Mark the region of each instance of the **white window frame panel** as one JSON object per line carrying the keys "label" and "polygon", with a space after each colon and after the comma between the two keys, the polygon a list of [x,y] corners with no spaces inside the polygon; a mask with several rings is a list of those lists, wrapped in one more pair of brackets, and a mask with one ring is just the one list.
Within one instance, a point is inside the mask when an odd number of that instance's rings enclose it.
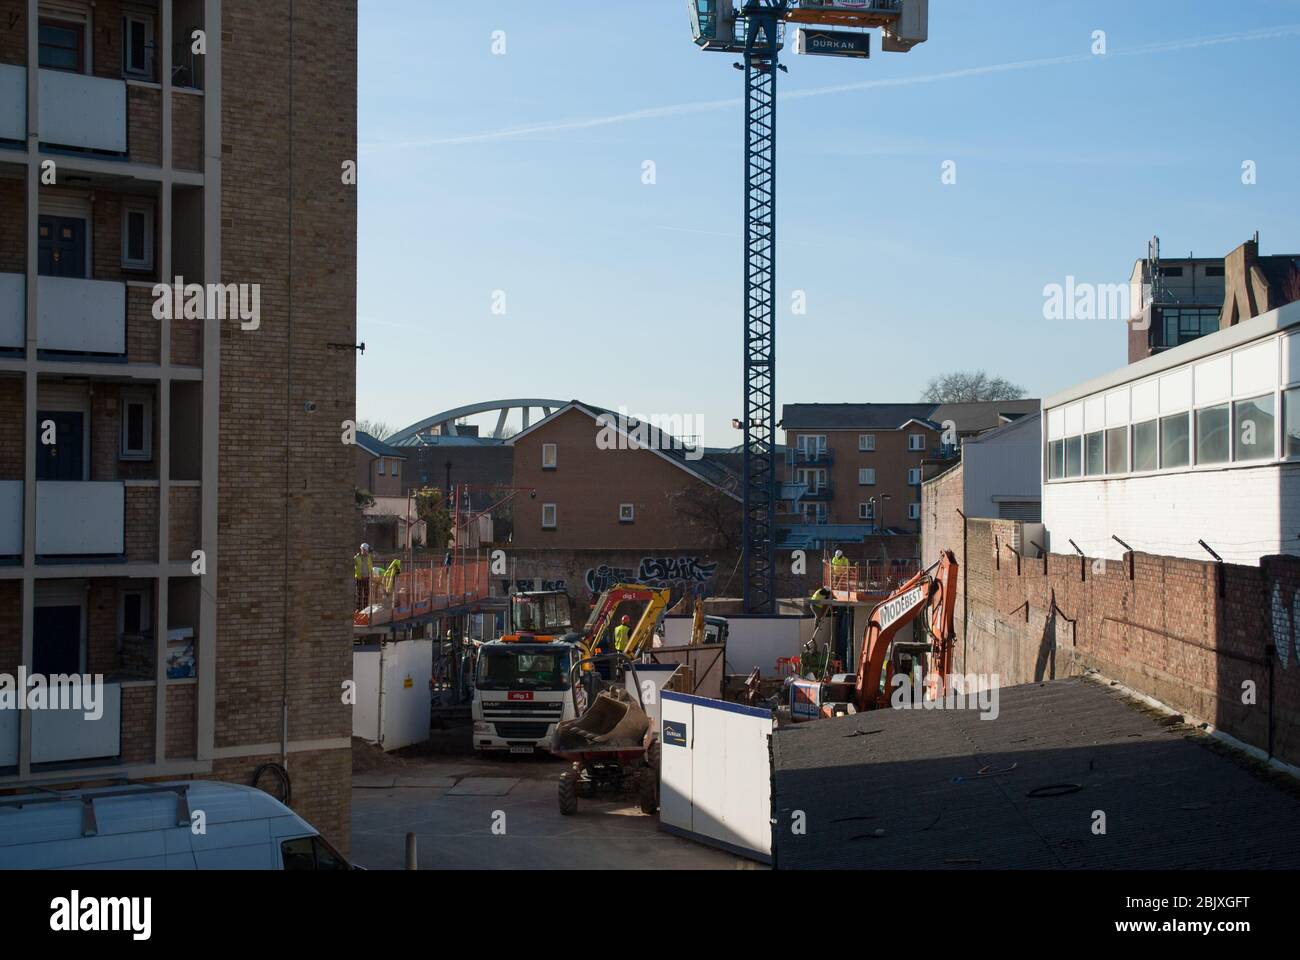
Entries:
{"label": "white window frame panel", "polygon": [[919,486],[922,481],[922,472],[920,468],[909,468],[908,473],[908,486]]}
{"label": "white window frame panel", "polygon": [[[153,271],[155,267],[156,238],[155,233],[155,217],[156,209],[152,201],[131,199],[123,202],[121,217],[121,235],[122,239],[121,262],[123,269],[135,271]],[[144,216],[144,258],[140,260],[132,260],[129,255],[129,218],[134,212]]]}
{"label": "white window frame panel", "polygon": [[860,468],[858,472],[858,482],[860,486],[875,486],[877,482],[876,468]]}
{"label": "white window frame panel", "polygon": [[866,503],[859,503],[859,509],[858,514],[860,520],[873,521],[876,519],[875,514],[875,504],[868,502]]}
{"label": "white window frame panel", "polygon": [[921,503],[911,503],[909,506],[909,512],[908,516],[909,520],[921,520]]}
{"label": "white window frame panel", "polygon": [[925,452],[927,444],[927,437],[923,434],[909,434],[908,439],[908,452]]}
{"label": "white window frame panel", "polygon": [[401,461],[396,458],[391,459],[390,472],[390,476],[395,478],[399,476],[400,470],[400,465]]}
{"label": "white window frame panel", "polygon": [[635,523],[635,505],[632,503],[620,503],[618,518],[620,523],[626,524]]}
{"label": "white window frame panel", "polygon": [[859,452],[876,452],[876,434],[859,434]]}
{"label": "white window frame panel", "polygon": [[[558,445],[555,443],[543,443],[541,447],[541,465],[543,470],[554,470],[558,468]],[[549,454],[549,463],[548,460],[548,452]]]}
{"label": "white window frame panel", "polygon": [[[147,461],[152,459],[153,398],[151,394],[142,390],[123,391],[121,398],[121,415],[119,453],[119,459],[129,461]],[[144,406],[143,426],[144,447],[140,450],[130,450],[127,445],[128,427],[128,407],[134,404],[138,404]]]}
{"label": "white window frame panel", "polygon": [[[553,530],[558,528],[558,509],[556,503],[543,503],[541,509],[541,524],[543,529]],[[548,512],[550,516],[550,523],[547,522]]]}
{"label": "white window frame panel", "polygon": [[[123,56],[122,77],[145,82],[155,82],[156,73],[157,27],[154,15],[144,11],[131,9],[123,12],[123,22],[122,50]],[[135,72],[129,67],[130,57],[131,24],[133,20],[145,25],[145,67],[143,72]]]}

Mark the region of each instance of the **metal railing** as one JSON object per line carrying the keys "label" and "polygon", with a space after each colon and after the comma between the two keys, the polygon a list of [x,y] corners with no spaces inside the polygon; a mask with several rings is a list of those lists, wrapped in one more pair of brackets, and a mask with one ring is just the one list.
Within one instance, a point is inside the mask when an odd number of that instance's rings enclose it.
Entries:
{"label": "metal railing", "polygon": [[828,560],[823,563],[823,586],[834,593],[889,593],[918,573],[919,567],[915,560],[898,559],[889,561],[879,560],[836,564]]}
{"label": "metal railing", "polygon": [[376,570],[371,577],[369,603],[365,608],[354,613],[354,626],[373,626],[393,622],[402,622],[485,598],[489,595],[489,577],[488,560],[474,560],[450,565],[433,563],[419,565],[408,571],[392,575],[383,570]]}

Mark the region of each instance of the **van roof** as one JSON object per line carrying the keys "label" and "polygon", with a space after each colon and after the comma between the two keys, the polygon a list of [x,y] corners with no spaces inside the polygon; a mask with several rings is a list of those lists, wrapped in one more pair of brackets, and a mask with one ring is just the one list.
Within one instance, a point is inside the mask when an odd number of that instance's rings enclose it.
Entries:
{"label": "van roof", "polygon": [[[91,821],[95,835],[104,836],[157,831],[188,824],[191,811],[202,810],[208,825],[289,817],[299,822],[305,835],[317,832],[278,800],[256,787],[213,781],[171,781],[63,791],[35,791],[18,795],[0,797],[0,848],[83,837]],[[87,805],[93,813],[93,820],[88,822]]]}

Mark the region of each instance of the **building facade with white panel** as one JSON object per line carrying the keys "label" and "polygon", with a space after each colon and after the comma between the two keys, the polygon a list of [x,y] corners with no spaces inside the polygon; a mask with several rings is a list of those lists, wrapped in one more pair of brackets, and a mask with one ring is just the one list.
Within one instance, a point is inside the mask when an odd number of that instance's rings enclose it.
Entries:
{"label": "building facade with white panel", "polygon": [[1139,552],[1202,559],[1211,557],[1199,540],[1228,562],[1256,565],[1261,557],[1281,553],[1300,554],[1300,303],[1294,303],[1161,353],[1045,399],[1043,405],[1043,518],[1050,551],[1074,553],[1071,542],[1090,557],[1121,559],[1125,551],[1115,536]]}

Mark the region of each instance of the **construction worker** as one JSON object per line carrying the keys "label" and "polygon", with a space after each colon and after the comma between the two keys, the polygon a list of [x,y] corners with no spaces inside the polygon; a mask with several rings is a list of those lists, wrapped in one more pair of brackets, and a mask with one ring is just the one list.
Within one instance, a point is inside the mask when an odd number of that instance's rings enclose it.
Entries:
{"label": "construction worker", "polygon": [[614,631],[614,642],[615,650],[620,653],[624,653],[629,645],[631,637],[630,616],[624,615],[621,619],[619,624]]}
{"label": "construction worker", "polygon": [[837,549],[834,553],[831,563],[832,571],[832,589],[847,589],[847,585],[849,560],[844,555],[842,551]]}
{"label": "construction worker", "polygon": [[355,609],[359,612],[369,606],[369,594],[370,582],[373,571],[373,560],[370,545],[363,542],[360,546],[360,550],[354,557]]}

